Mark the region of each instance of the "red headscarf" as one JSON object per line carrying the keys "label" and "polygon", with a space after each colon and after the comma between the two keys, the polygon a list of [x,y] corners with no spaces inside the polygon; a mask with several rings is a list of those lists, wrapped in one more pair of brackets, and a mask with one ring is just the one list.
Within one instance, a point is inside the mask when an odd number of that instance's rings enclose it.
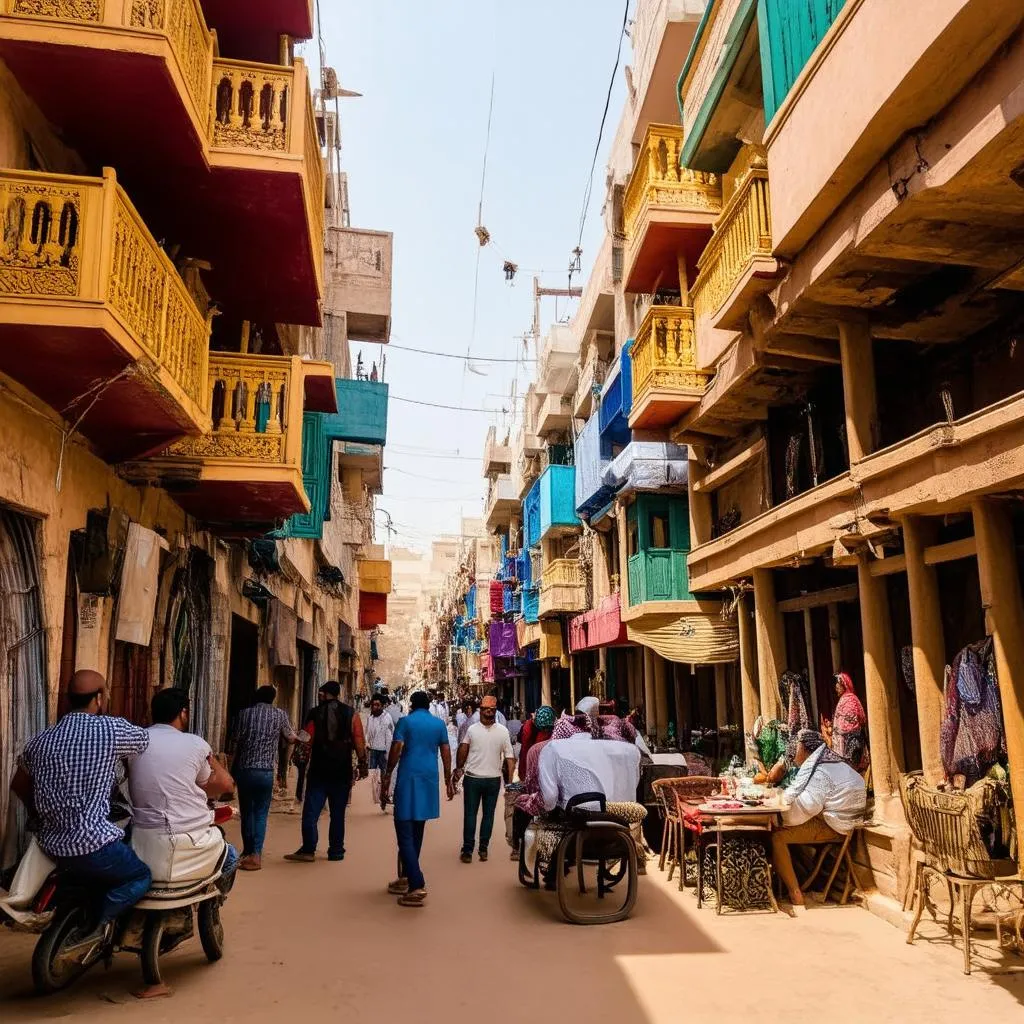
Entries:
{"label": "red headscarf", "polygon": [[864,708],[860,700],[855,694],[853,681],[848,673],[841,672],[836,675],[836,681],[841,687],[843,691],[839,699],[834,716],[833,729],[843,733],[856,732],[865,728],[867,720]]}

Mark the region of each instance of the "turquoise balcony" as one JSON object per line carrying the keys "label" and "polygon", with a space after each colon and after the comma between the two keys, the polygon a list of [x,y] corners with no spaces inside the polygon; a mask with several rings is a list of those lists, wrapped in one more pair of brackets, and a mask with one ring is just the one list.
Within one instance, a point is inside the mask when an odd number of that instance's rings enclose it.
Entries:
{"label": "turquoise balcony", "polygon": [[325,415],[324,432],[334,439],[369,444],[386,445],[388,409],[388,384],[364,380],[336,379],[338,413]]}
{"label": "turquoise balcony", "polygon": [[549,465],[539,479],[540,540],[555,531],[577,529],[582,525],[576,512],[575,491],[575,477],[576,471],[574,466]]}

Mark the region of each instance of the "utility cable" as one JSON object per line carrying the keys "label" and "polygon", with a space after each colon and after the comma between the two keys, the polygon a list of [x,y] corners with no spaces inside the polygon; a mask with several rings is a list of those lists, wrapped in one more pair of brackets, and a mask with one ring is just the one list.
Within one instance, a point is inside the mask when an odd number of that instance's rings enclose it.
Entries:
{"label": "utility cable", "polygon": [[[464,361],[466,357],[456,354],[398,345],[392,342],[387,344],[388,348],[414,353]],[[524,361],[534,362],[535,358],[525,355],[516,358],[502,357],[483,357],[475,355],[471,357],[473,362],[504,363],[517,364]]]}
{"label": "utility cable", "polygon": [[500,413],[505,410],[480,407],[469,407],[452,405],[440,403],[436,403],[390,395],[388,400],[423,406],[444,409],[455,411],[482,413]]}

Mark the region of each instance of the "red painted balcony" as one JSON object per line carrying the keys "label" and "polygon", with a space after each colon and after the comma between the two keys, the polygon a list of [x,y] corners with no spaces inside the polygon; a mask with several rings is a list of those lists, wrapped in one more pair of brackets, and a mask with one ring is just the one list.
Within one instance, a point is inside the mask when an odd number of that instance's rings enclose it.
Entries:
{"label": "red painted balcony", "polygon": [[114,166],[154,235],[179,248],[180,254],[210,262],[213,268],[207,279],[210,293],[225,308],[253,321],[320,325],[322,288],[324,171],[305,67],[300,60],[290,67],[216,59],[214,40],[197,0],[81,0],[41,4],[36,0],[0,0],[0,54],[29,96],[66,139],[90,164]]}

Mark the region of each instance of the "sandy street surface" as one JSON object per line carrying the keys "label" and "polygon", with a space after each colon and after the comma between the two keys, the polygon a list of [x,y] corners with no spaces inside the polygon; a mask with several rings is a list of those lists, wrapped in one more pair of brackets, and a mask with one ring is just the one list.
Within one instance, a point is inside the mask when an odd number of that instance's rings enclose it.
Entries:
{"label": "sandy street surface", "polygon": [[501,834],[496,834],[488,864],[458,862],[461,805],[447,805],[443,820],[428,825],[423,864],[431,896],[424,910],[399,909],[383,889],[395,872],[392,820],[373,809],[365,782],[350,809],[346,861],[291,864],[280,857],[298,846],[299,818],[285,814],[272,815],[263,872],[241,875],[224,913],[228,949],[221,963],[208,966],[195,939],[166,958],[165,975],[174,989],[172,998],[142,1003],[131,997],[140,980],[137,959],[123,954],[109,973],[98,967],[66,995],[41,1000],[30,996],[30,939],[0,931],[0,1021],[37,1021],[74,1016],[76,1021],[186,1021],[381,1024],[401,1020],[458,1024],[516,1020],[518,1003],[554,1022],[677,1023],[684,1020],[788,1022],[810,1013],[829,1021],[885,1022],[1008,1021],[1023,1019],[1024,959],[997,954],[992,938],[979,943],[972,977],[961,975],[961,955],[931,922],[912,948],[899,930],[859,908],[813,907],[801,918],[753,914],[716,917],[712,907],[697,911],[692,889],[680,894],[652,864],[632,919],[617,925],[579,929],[561,921],[553,895],[521,889]]}

